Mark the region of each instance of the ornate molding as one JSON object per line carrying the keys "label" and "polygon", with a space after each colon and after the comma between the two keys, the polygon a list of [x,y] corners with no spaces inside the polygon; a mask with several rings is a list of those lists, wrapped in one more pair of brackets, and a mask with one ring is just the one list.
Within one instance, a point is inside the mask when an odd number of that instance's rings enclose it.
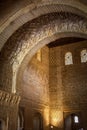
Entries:
{"label": "ornate molding", "polygon": [[[55,15],[53,14],[51,14],[39,17],[39,18],[27,23],[23,26],[17,31],[16,32],[7,42],[7,46],[5,46],[5,50],[3,50],[7,52],[7,55],[3,58],[6,58],[7,61],[10,62],[11,65],[15,64],[15,66],[20,65],[25,56],[29,51],[30,50],[39,42],[48,37],[50,37],[54,35],[55,34],[65,32],[76,33],[80,33],[84,35],[87,35],[87,19],[70,13],[55,13]],[[16,45],[14,44],[17,43]]]}
{"label": "ornate molding", "polygon": [[[87,36],[87,19],[73,14],[71,13],[66,13],[60,12],[62,13],[56,13],[45,15],[33,20],[32,22],[29,22],[24,25],[18,30],[13,34],[7,42],[2,50],[0,60],[1,60],[0,71],[0,84],[5,88],[6,85],[10,86],[10,89],[12,86],[12,90],[11,90],[14,94],[16,91],[16,83],[18,71],[20,67],[22,62],[29,52],[34,49],[35,46],[41,46],[39,45],[43,43],[39,43],[47,38],[47,40],[53,38],[54,35],[64,33],[71,33],[75,36],[76,34],[80,34],[81,38],[84,34],[85,35]],[[46,45],[45,41],[43,45]],[[4,83],[3,81],[4,78]],[[3,73],[2,71],[3,69]]]}
{"label": "ornate molding", "polygon": [[18,105],[20,101],[20,96],[15,95],[17,94],[13,94],[6,92],[5,92],[1,90],[0,91],[0,104],[5,104],[3,103],[13,105]]}

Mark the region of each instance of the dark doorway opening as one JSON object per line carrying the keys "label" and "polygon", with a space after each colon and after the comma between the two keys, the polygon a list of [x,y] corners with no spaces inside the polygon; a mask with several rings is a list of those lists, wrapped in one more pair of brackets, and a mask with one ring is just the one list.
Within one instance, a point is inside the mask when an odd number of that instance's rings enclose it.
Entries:
{"label": "dark doorway opening", "polygon": [[71,114],[67,116],[66,115],[65,122],[65,130],[84,130],[82,126],[81,116],[79,114],[75,114],[73,113]]}
{"label": "dark doorway opening", "polygon": [[42,117],[40,113],[36,113],[34,116],[33,121],[33,130],[43,130],[43,121]]}

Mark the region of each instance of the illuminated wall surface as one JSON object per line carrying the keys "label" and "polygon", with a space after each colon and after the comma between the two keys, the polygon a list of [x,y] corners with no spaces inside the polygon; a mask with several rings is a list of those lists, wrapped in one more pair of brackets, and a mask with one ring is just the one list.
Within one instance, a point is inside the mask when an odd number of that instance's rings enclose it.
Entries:
{"label": "illuminated wall surface", "polygon": [[[21,103],[21,108],[24,104],[25,113],[25,117],[28,118],[28,122],[30,122],[32,123],[27,123],[26,121],[25,128],[28,130],[28,128],[32,129],[33,125],[32,122],[33,123],[33,122],[37,122],[38,121],[33,121],[33,119],[36,113],[42,114],[41,115],[43,121],[43,125],[44,129],[48,129],[49,125],[49,48],[47,47],[43,47],[42,49],[35,54],[29,63],[27,67],[24,72],[23,77],[22,87],[21,85],[22,89],[23,87],[22,96],[23,99]],[[35,123],[34,125],[37,124],[39,123]],[[34,118],[37,119],[39,118]],[[37,129],[37,126],[36,127]]]}
{"label": "illuminated wall surface", "polygon": [[[50,60],[49,64],[50,64],[49,78],[50,104],[50,121],[52,126],[53,124],[54,128],[55,129],[56,129],[55,127],[59,128],[60,129],[64,127],[65,119],[69,115],[73,113],[79,113],[80,120],[80,124],[81,124],[80,128],[82,127],[87,128],[86,126],[87,126],[85,117],[87,105],[87,81],[86,79],[87,75],[87,71],[86,67],[87,67],[86,61],[85,61],[87,57],[86,54],[82,55],[84,54],[82,53],[86,53],[87,46],[87,42],[82,43],[82,42],[78,43],[77,43],[60,46],[56,47],[50,48]],[[70,53],[71,59],[69,60],[70,57],[68,57],[68,61],[66,63],[67,57],[66,59],[66,54],[68,54]],[[69,53],[67,53],[68,51]],[[72,53],[72,57],[71,55]],[[83,59],[81,58],[83,57]],[[72,64],[69,64],[70,63]]]}
{"label": "illuminated wall surface", "polygon": [[[87,0],[0,0],[0,130],[51,130],[49,129],[58,130],[87,130],[87,39]],[[68,44],[74,39],[79,39],[79,43]],[[59,41],[59,43],[55,45],[60,45],[54,47],[54,42]],[[61,39],[63,40],[63,44],[61,43]]]}
{"label": "illuminated wall surface", "polygon": [[[23,91],[22,92],[22,98],[21,102],[20,107],[24,107],[25,111],[25,128],[32,128],[32,126],[38,127],[33,124],[32,123],[34,119],[35,114],[36,113],[40,113],[42,118],[43,118],[43,128],[47,130],[50,128],[50,129],[59,130],[63,130],[67,125],[68,129],[72,124],[70,124],[71,120],[73,120],[73,127],[85,128],[87,124],[86,123],[85,114],[86,116],[86,110],[87,94],[86,96],[87,90],[87,83],[86,79],[87,75],[86,68],[87,67],[86,63],[82,62],[81,63],[82,59],[81,55],[83,48],[87,49],[87,43],[80,42],[78,43],[70,44],[66,45],[49,48],[50,47],[46,46],[37,52],[29,63],[24,72],[23,76],[23,80],[21,86]],[[79,121],[77,124],[75,117],[77,117],[78,115]],[[71,114],[77,114],[72,118]],[[31,123],[31,124],[27,123],[27,118]],[[68,56],[66,54],[70,54],[70,55],[69,59]],[[66,62],[67,58],[68,58],[68,62]],[[38,119],[37,116],[35,119]],[[39,60],[38,58],[37,56],[39,56]],[[65,127],[65,123],[66,121],[66,125]]]}
{"label": "illuminated wall surface", "polygon": [[63,123],[62,125],[63,121],[63,113],[62,112],[57,110],[58,109],[54,109],[52,110],[51,111],[50,115],[51,121],[51,125],[53,125],[53,127],[58,127],[59,128],[63,127]]}

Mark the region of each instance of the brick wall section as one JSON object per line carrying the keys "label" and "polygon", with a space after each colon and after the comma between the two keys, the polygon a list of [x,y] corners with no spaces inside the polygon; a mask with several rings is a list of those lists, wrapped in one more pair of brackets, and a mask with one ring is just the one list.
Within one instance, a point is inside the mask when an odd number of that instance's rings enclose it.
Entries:
{"label": "brick wall section", "polygon": [[41,114],[43,118],[44,129],[47,130],[48,128],[49,119],[48,121],[49,113],[48,114],[49,109],[49,51],[48,47],[44,47],[42,50],[42,60],[41,62],[37,60],[36,55],[34,55],[34,56],[30,62],[29,63],[26,69],[25,70],[23,77],[23,81],[21,85],[22,85],[22,94],[21,96],[22,98],[20,106],[24,108],[25,124],[25,130],[33,130],[33,121],[34,116],[37,112],[41,113]]}
{"label": "brick wall section", "polygon": [[[65,113],[67,111],[72,113],[73,111],[76,112],[78,111],[81,112],[83,123],[84,128],[86,129],[87,127],[87,123],[85,116],[87,116],[87,79],[87,64],[85,63],[81,63],[80,56],[80,51],[85,48],[87,48],[87,42],[83,42],[71,44],[66,45],[52,48],[50,48],[50,76],[49,80],[50,86],[50,100],[51,114],[55,109],[54,115],[59,116],[58,112],[60,111],[61,115],[60,120],[61,118],[59,125],[58,122],[58,118],[55,125],[60,128],[62,129],[64,124],[63,119],[64,115],[62,114]],[[69,65],[65,66],[64,61],[64,57],[66,52],[72,52],[73,58],[73,65]],[[51,122],[53,122],[52,119],[51,120]],[[84,113],[85,111],[85,115]],[[54,117],[50,117],[52,118]]]}

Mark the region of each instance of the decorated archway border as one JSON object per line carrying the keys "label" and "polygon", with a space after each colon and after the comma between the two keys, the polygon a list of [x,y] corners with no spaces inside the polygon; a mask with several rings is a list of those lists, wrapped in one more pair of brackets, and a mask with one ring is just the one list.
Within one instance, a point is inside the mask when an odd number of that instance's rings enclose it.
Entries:
{"label": "decorated archway border", "polygon": [[19,10],[14,9],[13,13],[9,15],[5,21],[3,20],[1,24],[0,25],[0,51],[1,49],[4,45],[9,37],[20,27],[27,22],[42,15],[54,12],[61,12],[61,11],[65,12],[69,12],[83,16],[87,17],[87,6],[83,4],[78,1],[67,0],[63,0],[62,2],[59,0],[55,0],[55,1],[53,0],[49,1],[45,0],[47,1],[44,0],[43,2],[37,2],[37,5],[34,1],[34,4],[33,2],[25,7],[21,8],[19,8]]}
{"label": "decorated archway border", "polygon": [[[7,60],[7,63],[4,64],[1,69],[4,67],[4,69],[3,73],[6,72],[7,71],[6,75],[1,75],[2,79],[6,79],[4,86],[2,81],[1,81],[3,88],[7,82],[8,80],[8,86],[13,89],[10,91],[13,93],[16,93],[16,89],[18,86],[16,82],[18,78],[19,82],[21,80],[21,76],[16,76],[20,73],[19,71],[21,67],[21,63],[23,66],[23,61],[25,61],[25,57],[27,57],[28,55],[28,62],[32,55],[35,54],[36,50],[53,41],[61,37],[60,36],[60,35],[63,37],[71,35],[75,37],[80,37],[87,38],[87,20],[76,15],[74,15],[70,13],[52,13],[54,14],[50,14],[43,16],[39,17],[38,19],[34,20],[31,22],[26,24],[21,28],[9,39],[4,48],[3,51],[7,51],[7,55],[3,58]],[[8,72],[9,74],[11,71],[11,77],[8,76]],[[27,63],[27,61],[25,64],[26,67]],[[29,59],[29,54],[30,54],[30,58]],[[5,70],[6,68],[6,71]]]}

